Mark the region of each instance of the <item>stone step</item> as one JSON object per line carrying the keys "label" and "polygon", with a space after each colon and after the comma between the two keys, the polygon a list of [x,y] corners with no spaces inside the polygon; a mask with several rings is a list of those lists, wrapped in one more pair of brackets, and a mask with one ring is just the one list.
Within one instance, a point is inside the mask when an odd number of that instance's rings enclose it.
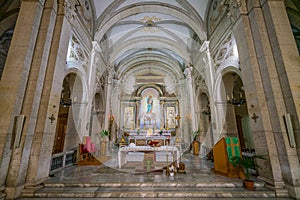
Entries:
{"label": "stone step", "polygon": [[[136,187],[140,188],[147,187],[155,187],[176,188],[180,188],[184,187],[195,188],[199,188],[203,187],[208,188],[239,188],[243,187],[243,185],[242,181],[238,181],[240,182],[147,182],[139,183],[141,182],[133,182],[111,183],[44,183],[45,188],[46,187],[54,187],[52,188],[59,187],[98,187],[105,188],[109,187],[114,188],[132,188]],[[262,182],[256,182],[255,185],[256,188],[260,188],[265,187],[265,184]]]}
{"label": "stone step", "polygon": [[146,188],[142,190],[137,188],[131,189],[125,188],[121,188],[116,190],[116,188],[100,188],[96,187],[82,188],[77,188],[70,187],[66,188],[44,188],[38,191],[36,191],[32,197],[53,198],[79,198],[77,197],[86,198],[118,198],[122,197],[129,198],[205,198],[216,198],[220,197],[233,198],[255,198],[276,197],[273,191],[262,189],[256,189],[255,191],[251,191],[240,188],[220,188],[216,189],[210,188],[203,188],[199,189],[193,188],[180,188],[182,189],[174,188]]}
{"label": "stone step", "polygon": [[155,183],[151,182],[147,183],[122,183],[56,183],[46,183],[43,188],[37,190],[33,193],[23,193],[21,197],[44,198],[121,198],[119,197],[126,198],[219,198],[223,197],[230,198],[271,198],[275,197],[275,193],[271,190],[267,188],[261,183],[256,183],[256,191],[250,191],[243,188],[241,182],[221,183],[182,183],[178,182],[170,183]]}

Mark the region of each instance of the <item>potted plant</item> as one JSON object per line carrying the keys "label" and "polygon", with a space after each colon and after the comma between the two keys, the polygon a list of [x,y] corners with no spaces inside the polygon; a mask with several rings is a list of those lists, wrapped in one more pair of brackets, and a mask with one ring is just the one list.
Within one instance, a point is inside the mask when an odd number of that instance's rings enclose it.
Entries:
{"label": "potted plant", "polygon": [[243,167],[245,170],[245,179],[243,180],[243,184],[246,189],[252,190],[256,189],[254,187],[254,181],[250,179],[250,169],[252,168],[259,167],[256,163],[254,159],[264,159],[266,158],[262,155],[254,155],[250,157],[246,157],[234,156],[230,159],[230,163],[235,167]]}
{"label": "potted plant", "polygon": [[199,130],[194,130],[196,131],[192,131],[191,135],[192,135],[193,140],[192,144],[193,152],[194,155],[198,155],[199,153],[199,148],[200,150],[199,145],[199,141],[196,140],[196,138],[199,134]]}
{"label": "potted plant", "polygon": [[108,138],[109,132],[106,130],[102,130],[100,133],[100,138],[103,140],[107,140]]}

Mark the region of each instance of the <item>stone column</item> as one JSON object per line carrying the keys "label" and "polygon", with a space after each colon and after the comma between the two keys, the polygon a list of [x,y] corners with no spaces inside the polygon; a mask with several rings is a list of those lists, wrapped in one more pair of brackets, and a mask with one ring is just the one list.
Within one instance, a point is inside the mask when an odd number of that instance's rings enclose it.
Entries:
{"label": "stone column", "polygon": [[110,66],[108,70],[109,70],[108,75],[107,83],[106,98],[106,103],[105,120],[105,129],[108,130],[109,126],[109,117],[111,113],[111,94],[112,90],[113,78],[115,74],[115,71],[113,66]]}
{"label": "stone column", "polygon": [[[32,84],[36,85],[38,80],[29,80],[29,76],[31,68],[37,71],[31,73],[38,73],[37,64],[36,62],[34,67],[32,67],[34,53],[42,18],[44,4],[39,1],[22,1],[18,18],[13,37],[0,84],[0,113],[0,135],[1,139],[0,144],[0,172],[0,184],[1,190],[5,189],[4,185],[6,181],[6,187],[7,199],[13,199],[20,194],[26,174],[22,173],[27,170],[28,155],[30,151],[30,148],[23,152],[26,134],[28,133],[30,136],[26,142],[26,145],[32,141],[32,132],[34,116],[30,117],[30,108],[35,115],[37,109],[28,104],[34,100],[29,98],[29,92],[32,95],[39,89],[34,87],[30,92],[26,89],[27,84]],[[27,118],[25,122],[26,125],[22,132],[20,144],[16,144],[14,140],[13,131],[15,117],[21,114],[25,114]],[[43,44],[37,46],[41,48],[41,53],[46,53],[46,49],[44,49]],[[27,157],[24,164],[21,161],[23,156]],[[28,127],[29,123],[32,125],[29,130]],[[25,98],[27,98],[27,102],[25,104]],[[21,172],[20,176],[17,175]],[[48,24],[50,19],[48,18]],[[35,79],[37,78],[35,74]]]}
{"label": "stone column", "polygon": [[[277,144],[277,148],[280,153],[279,156],[279,161],[286,160],[280,164],[286,169],[289,168],[289,170],[282,170],[283,179],[285,182],[285,186],[289,191],[290,196],[300,200],[300,175],[299,171],[300,167],[299,162],[300,147],[299,149],[300,139],[300,126],[299,121],[300,109],[298,105],[300,104],[299,90],[299,83],[300,71],[299,67],[300,59],[292,32],[289,20],[286,12],[285,1],[281,0],[276,1],[272,0],[265,1],[261,1],[261,7],[258,17],[265,19],[265,26],[260,35],[265,36],[263,30],[266,29],[266,32],[275,34],[269,34],[269,39],[264,41],[261,46],[263,46],[265,52],[260,52],[264,59],[266,64],[265,68],[269,70],[270,86],[273,92],[274,102],[270,111],[273,111],[272,115],[273,123],[278,125],[273,126],[274,134]],[[298,148],[292,148],[289,143],[289,139],[282,116],[286,113],[288,113],[294,118],[292,122],[296,141]],[[276,111],[273,107],[274,103],[276,106]],[[272,59],[269,58],[273,54]],[[276,135],[281,135],[280,137]]]}
{"label": "stone column", "polygon": [[193,131],[197,129],[196,123],[195,120],[195,110],[194,93],[192,79],[192,73],[193,67],[189,66],[187,68],[186,66],[184,73],[186,78],[187,84],[189,95],[190,111],[191,119],[191,123],[192,129]]}
{"label": "stone column", "polygon": [[113,88],[112,91],[109,92],[113,93],[111,95],[111,104],[115,106],[111,106],[111,120],[113,117],[113,121],[110,121],[111,124],[112,122],[111,142],[115,142],[118,137],[118,130],[119,124],[118,126],[119,121],[119,117],[118,115],[120,102],[119,98],[120,94],[120,81],[116,79],[114,79],[112,80],[113,84],[112,83]]}
{"label": "stone column", "polygon": [[[218,93],[215,91],[216,86],[215,81],[216,83],[216,74],[213,63],[210,51],[209,45],[209,41],[205,41],[201,47],[199,51],[204,53],[203,62],[205,66],[206,64],[205,71],[207,75],[205,78],[206,81],[208,86],[209,96],[209,100],[211,115],[211,120],[210,129],[207,133],[209,136],[208,142],[212,148],[219,138],[219,136],[223,133],[224,129],[224,124],[226,123],[224,120],[229,113],[226,111],[228,111],[226,107],[228,103],[222,102],[218,99],[214,96]],[[230,107],[231,111],[234,111],[234,108],[231,104]],[[234,117],[234,112],[231,112],[231,116]],[[227,130],[226,128],[225,131]]]}
{"label": "stone column", "polygon": [[180,126],[178,131],[180,136],[180,139],[182,139],[182,142],[189,145],[191,141],[190,124],[189,114],[190,112],[190,105],[189,107],[190,102],[188,100],[188,90],[185,83],[186,81],[187,80],[183,79],[181,80],[180,80],[177,86],[178,86],[179,95],[178,96],[180,107],[180,112],[181,116],[180,121]]}
{"label": "stone column", "polygon": [[165,115],[164,111],[165,103],[165,98],[163,97],[161,97],[159,98],[160,102],[160,112],[161,114],[160,125],[159,129],[162,129],[160,128],[164,129],[165,124],[165,120],[164,113]]}
{"label": "stone column", "polygon": [[[266,29],[265,18],[262,14],[261,6],[259,1],[248,1],[248,6],[245,1],[241,1],[238,18],[234,25],[233,30],[237,43],[239,53],[240,63],[245,92],[247,99],[248,112],[250,116],[258,116],[259,118],[251,121],[251,125],[256,153],[259,154],[265,154],[269,151],[269,156],[267,160],[257,162],[265,167],[259,169],[260,178],[273,185],[277,196],[287,196],[287,192],[284,186],[279,152],[283,149],[278,149],[276,145],[281,144],[282,128],[280,124],[282,124],[282,116],[278,117],[277,109],[282,109],[285,105],[280,105],[281,93],[279,84],[272,53],[270,50],[269,37]],[[231,10],[237,7],[231,6]],[[232,19],[236,16],[232,14]]]}
{"label": "stone column", "polygon": [[140,129],[139,114],[141,105],[141,101],[140,99],[136,97],[135,100],[136,113],[135,118],[136,123],[135,124],[135,129]]}
{"label": "stone column", "polygon": [[31,149],[30,158],[25,187],[22,193],[33,193],[35,189],[41,187],[39,184],[43,181],[48,178],[49,171],[51,163],[51,158],[56,128],[61,91],[63,80],[68,47],[71,33],[70,18],[66,18],[65,14],[72,11],[65,10],[63,2],[59,2],[57,12],[52,42],[49,46],[51,54],[49,56],[47,64],[46,76],[44,82],[37,120],[37,123],[33,140]]}
{"label": "stone column", "polygon": [[97,69],[97,62],[99,54],[100,51],[101,53],[101,49],[97,41],[93,41],[92,44],[92,48],[89,65],[88,78],[88,97],[86,113],[86,122],[88,122],[90,123],[89,130],[89,135],[93,137],[95,133],[92,133],[92,129],[93,117],[94,117],[92,113],[94,112],[92,103],[93,104],[94,97],[97,85],[96,81]]}

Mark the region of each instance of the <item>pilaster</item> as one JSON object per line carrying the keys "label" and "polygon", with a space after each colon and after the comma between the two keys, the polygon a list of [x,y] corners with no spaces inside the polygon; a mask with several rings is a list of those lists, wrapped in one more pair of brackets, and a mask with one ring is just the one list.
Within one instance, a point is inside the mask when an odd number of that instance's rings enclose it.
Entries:
{"label": "pilaster", "polygon": [[[58,112],[63,81],[65,73],[64,71],[66,62],[67,52],[70,36],[71,27],[65,16],[64,9],[64,5],[61,1],[57,6],[57,13],[53,33],[51,44],[49,44],[50,50],[50,54],[47,61],[46,75],[44,81],[37,119],[37,123],[31,149],[30,159],[25,187],[22,193],[25,195],[32,194],[34,190],[39,188],[41,182],[48,178],[49,171],[51,163],[51,158],[55,135]],[[52,116],[54,117],[54,122],[49,119]]]}
{"label": "pilaster", "polygon": [[109,126],[109,117],[111,113],[111,94],[112,90],[113,78],[116,72],[115,71],[113,66],[110,66],[108,70],[109,70],[109,72],[107,82],[106,99],[106,103],[105,120],[105,129],[108,130]]}
{"label": "pilaster", "polygon": [[[299,146],[300,142],[300,126],[299,122],[300,106],[296,106],[300,104],[299,92],[300,93],[298,77],[300,76],[300,71],[299,67],[300,59],[292,32],[290,23],[286,11],[285,5],[283,0],[263,0],[261,3],[261,11],[266,23],[266,30],[269,34],[269,42],[270,42],[268,50],[273,56],[272,63],[269,62],[269,67],[271,72],[277,72],[278,78],[274,79],[274,75],[270,74],[270,79],[274,94],[274,98],[278,111],[278,115],[279,121],[277,130],[281,131],[276,134],[278,139],[277,143],[280,150],[285,149],[284,154],[280,154],[280,160],[285,160],[289,164],[282,163],[287,170],[283,170],[283,178],[286,187],[289,191],[290,196],[299,199],[300,197],[300,184],[298,180],[300,179],[299,162],[299,156],[300,150]],[[294,131],[295,138],[298,148],[292,148],[289,144],[289,139],[282,117],[285,113],[289,113],[293,118],[292,122]],[[278,140],[282,137],[282,141]]]}
{"label": "pilaster", "polygon": [[[26,170],[26,165],[20,168],[20,164],[25,140],[25,133],[23,133],[19,147],[14,148],[14,129],[15,117],[23,113],[23,103],[25,99],[26,91],[26,87],[28,83],[35,48],[43,10],[43,5],[38,1],[22,1],[22,2],[18,18],[13,37],[0,84],[0,99],[1,103],[0,108],[1,113],[0,120],[0,138],[1,136],[0,149],[1,157],[0,162],[1,166],[0,181],[0,186],[2,186],[6,183],[6,187],[7,199],[13,199],[20,194],[22,187],[16,188],[24,183],[23,181],[25,178],[23,174],[22,178],[18,176],[20,171]],[[29,117],[25,122],[28,126]],[[11,159],[12,153],[14,156],[12,160]],[[24,154],[29,154],[27,150]]]}
{"label": "pilaster", "polygon": [[250,116],[255,115],[259,116],[258,120],[251,121],[251,126],[255,147],[256,153],[261,154],[265,154],[265,152],[269,152],[267,161],[260,161],[258,165],[264,165],[264,168],[259,169],[262,179],[275,186],[276,196],[287,196],[287,192],[284,188],[282,173],[282,169],[280,163],[281,156],[278,152],[282,149],[277,145],[284,143],[285,140],[277,136],[282,135],[284,138],[283,131],[284,133],[281,113],[283,114],[285,109],[282,103],[282,92],[278,80],[278,76],[275,66],[272,53],[270,50],[269,37],[267,33],[266,26],[259,1],[247,2],[248,13],[242,12],[235,24],[233,30],[236,38],[244,87],[247,100],[248,111]]}

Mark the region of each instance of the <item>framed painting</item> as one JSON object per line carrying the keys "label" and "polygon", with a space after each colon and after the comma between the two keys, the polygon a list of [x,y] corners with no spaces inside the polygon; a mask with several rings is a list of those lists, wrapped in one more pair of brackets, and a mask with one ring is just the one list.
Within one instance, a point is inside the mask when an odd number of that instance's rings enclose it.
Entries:
{"label": "framed painting", "polygon": [[165,125],[166,129],[175,129],[176,127],[176,107],[174,106],[166,106],[165,117]]}
{"label": "framed painting", "polygon": [[128,106],[124,107],[124,114],[123,116],[124,122],[123,124],[125,129],[127,129],[131,130],[135,129],[135,107],[133,106]]}

